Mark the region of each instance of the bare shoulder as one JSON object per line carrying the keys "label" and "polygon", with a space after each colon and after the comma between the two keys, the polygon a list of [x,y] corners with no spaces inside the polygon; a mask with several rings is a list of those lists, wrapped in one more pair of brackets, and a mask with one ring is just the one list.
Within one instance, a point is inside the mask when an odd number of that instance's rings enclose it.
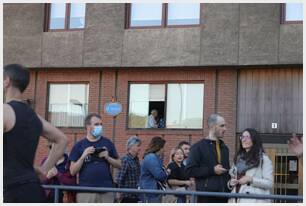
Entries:
{"label": "bare shoulder", "polygon": [[3,106],[3,120],[4,132],[8,132],[14,127],[16,120],[16,116],[14,111],[12,107],[8,104],[4,103]]}

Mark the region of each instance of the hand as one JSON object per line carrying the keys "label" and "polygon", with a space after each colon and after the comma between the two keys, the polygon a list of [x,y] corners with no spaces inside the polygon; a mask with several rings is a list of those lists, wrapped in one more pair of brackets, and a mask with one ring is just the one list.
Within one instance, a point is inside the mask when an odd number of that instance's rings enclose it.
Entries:
{"label": "hand", "polygon": [[169,176],[171,174],[171,170],[168,168],[166,171]]}
{"label": "hand", "polygon": [[195,186],[195,178],[190,178],[191,186]]}
{"label": "hand", "polygon": [[193,185],[192,181],[188,180],[187,181],[186,180],[184,184],[189,187],[191,187]]}
{"label": "hand", "polygon": [[99,157],[101,158],[105,158],[107,160],[109,156],[109,153],[106,147],[102,147],[106,149],[105,151],[99,153]]}
{"label": "hand", "polygon": [[231,179],[229,183],[230,185],[230,186],[234,187],[240,182],[236,179]]}
{"label": "hand", "polygon": [[248,176],[244,176],[238,180],[238,183],[242,185],[249,183],[253,182],[252,181],[252,177]]}
{"label": "hand", "polygon": [[82,155],[83,157],[84,158],[85,158],[89,155],[94,153],[95,149],[92,145],[91,147],[87,147],[84,151]]}
{"label": "hand", "polygon": [[220,175],[226,172],[228,170],[224,168],[223,167],[221,164],[219,164],[215,166],[214,169],[215,173],[218,175]]}
{"label": "hand", "polygon": [[49,170],[46,177],[49,179],[50,179],[55,176],[57,175],[58,171],[56,168],[57,167],[54,167],[50,170]]}
{"label": "hand", "polygon": [[290,151],[296,155],[297,157],[301,157],[303,154],[303,144],[302,139],[301,137],[301,141],[298,139],[295,133],[294,134],[293,132],[292,137],[288,142],[288,146]]}

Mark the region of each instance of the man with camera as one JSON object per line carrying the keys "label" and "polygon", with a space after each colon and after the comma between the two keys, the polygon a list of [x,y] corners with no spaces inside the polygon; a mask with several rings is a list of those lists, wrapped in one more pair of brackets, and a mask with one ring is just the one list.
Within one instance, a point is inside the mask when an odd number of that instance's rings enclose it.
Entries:
{"label": "man with camera", "polygon": [[[103,134],[103,130],[101,117],[99,114],[91,113],[85,119],[85,125],[87,133],[86,137],[76,143],[72,149],[69,158],[71,162],[70,171],[72,175],[79,174],[79,186],[96,187],[113,187],[113,182],[110,165],[120,169],[121,162],[118,156],[116,149],[113,143],[108,139],[102,136]],[[77,195],[77,203],[112,203],[114,200],[114,196],[112,192],[101,193],[97,193],[79,192]]]}

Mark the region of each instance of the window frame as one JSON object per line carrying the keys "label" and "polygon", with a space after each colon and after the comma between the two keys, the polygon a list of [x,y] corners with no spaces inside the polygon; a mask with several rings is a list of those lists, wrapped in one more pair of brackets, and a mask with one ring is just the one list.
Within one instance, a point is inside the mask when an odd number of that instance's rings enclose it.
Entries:
{"label": "window frame", "polygon": [[[63,29],[50,29],[50,25],[51,9],[51,3],[46,3],[45,6],[45,13],[44,30],[46,32],[55,32],[72,31],[77,31],[84,30],[86,26],[86,6],[85,7],[85,17],[84,15],[85,21],[84,28],[69,28],[70,22],[71,4],[72,3],[65,3],[65,28]],[[86,5],[86,3],[84,4]]]}
{"label": "window frame", "polygon": [[280,9],[281,11],[281,24],[303,24],[303,20],[301,21],[302,20],[296,21],[287,21],[286,18],[286,3],[281,3]]}
{"label": "window frame", "polygon": [[[170,80],[172,81],[129,81],[128,84],[127,106],[126,125],[126,130],[131,131],[195,131],[195,132],[204,130],[204,126],[205,106],[204,108],[205,102],[205,83],[204,81],[196,80],[186,80],[188,81],[182,80],[174,81]],[[204,85],[203,96],[203,107],[202,124],[202,128],[167,128],[166,125],[167,120],[166,118],[167,114],[168,90],[168,84],[202,84]],[[130,102],[130,88],[131,84],[159,84],[164,84],[165,86],[165,105],[164,112],[165,128],[130,128],[129,126],[129,122]]]}
{"label": "window frame", "polygon": [[[45,109],[45,118],[51,125],[51,120],[49,118],[49,114],[48,116],[49,111],[50,93],[50,85],[53,84],[87,84],[88,86],[88,104],[87,102],[88,108],[88,112],[89,110],[89,106],[90,88],[90,82],[86,81],[76,81],[70,82],[64,81],[66,82],[56,81],[48,81],[47,84],[47,99]],[[56,126],[57,128],[64,129],[80,130],[81,128],[82,130],[84,129],[84,125],[81,127],[63,126]],[[83,118],[85,119],[86,116]],[[87,115],[89,114],[85,114]]]}
{"label": "window frame", "polygon": [[199,23],[197,24],[193,24],[175,25],[168,25],[168,3],[162,3],[162,10],[161,25],[159,26],[131,26],[131,8],[132,3],[126,3],[125,8],[125,13],[126,11],[125,18],[126,18],[125,25],[125,29],[145,29],[164,28],[178,28],[195,27],[199,27],[201,24],[201,17],[202,3],[198,3],[200,4],[199,15]]}

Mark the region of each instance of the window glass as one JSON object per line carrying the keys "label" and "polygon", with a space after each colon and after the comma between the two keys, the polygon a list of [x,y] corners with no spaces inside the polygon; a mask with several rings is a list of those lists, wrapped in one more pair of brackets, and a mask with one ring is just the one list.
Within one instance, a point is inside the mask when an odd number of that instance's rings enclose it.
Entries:
{"label": "window glass", "polygon": [[55,126],[62,127],[84,127],[84,119],[88,112],[88,84],[50,84],[49,91],[49,96],[48,117],[49,121]]}
{"label": "window glass", "polygon": [[84,28],[85,26],[85,12],[86,8],[85,3],[72,3],[70,9],[71,9],[70,14],[70,24],[69,28]]}
{"label": "window glass", "polygon": [[195,4],[191,4],[173,3],[169,3],[168,6],[168,25],[186,25],[199,24],[200,20],[200,5],[199,3]]}
{"label": "window glass", "polygon": [[285,15],[286,13],[286,21],[303,21],[303,4],[301,3],[287,3],[285,9],[286,7]]}
{"label": "window glass", "polygon": [[130,85],[130,92],[129,113],[129,128],[145,128],[146,124],[146,118],[148,113],[149,91],[149,85],[147,84],[134,84]]}
{"label": "window glass", "polygon": [[[167,92],[166,89],[166,84],[131,84],[130,87],[129,112],[129,128],[167,128],[190,129],[199,129],[203,128],[203,111],[204,89],[204,84],[167,84]],[[166,97],[166,91],[167,93],[167,100]]]}
{"label": "window glass", "polygon": [[167,105],[166,128],[175,128],[198,129],[202,128],[203,120],[203,110],[204,88],[204,84],[168,84],[167,99]]}
{"label": "window glass", "polygon": [[66,8],[66,4],[62,3],[52,3],[51,5],[50,20],[50,24],[49,28],[52,29],[64,29],[65,27],[65,18]]}
{"label": "window glass", "polygon": [[131,21],[130,26],[134,27],[141,26],[160,26],[162,21],[162,4],[150,4],[138,3],[134,4],[135,3],[131,4]]}
{"label": "window glass", "polygon": [[[129,128],[157,128],[164,127],[163,120],[164,122],[165,92],[165,85],[161,84],[131,84],[130,87],[129,113]],[[154,113],[154,117],[150,116],[152,112]],[[153,112],[154,110],[157,112]]]}

